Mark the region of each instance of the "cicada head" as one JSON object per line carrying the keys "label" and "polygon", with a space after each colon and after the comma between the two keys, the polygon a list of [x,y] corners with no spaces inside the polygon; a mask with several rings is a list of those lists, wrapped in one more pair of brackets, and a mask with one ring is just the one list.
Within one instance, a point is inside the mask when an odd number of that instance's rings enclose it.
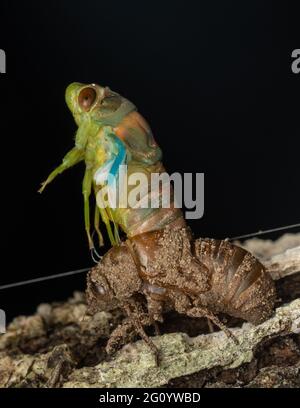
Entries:
{"label": "cicada head", "polygon": [[110,310],[118,307],[118,303],[115,297],[113,292],[110,288],[107,280],[103,274],[99,273],[99,268],[95,267],[89,273],[87,277],[87,288],[86,293],[87,301],[89,312],[93,314],[98,311],[105,310]]}
{"label": "cicada head", "polygon": [[137,268],[130,252],[124,243],[119,246],[113,247],[105,255],[99,264],[89,272],[87,280],[87,291],[86,293],[88,306],[91,313],[102,310],[110,310],[121,306],[133,296],[141,291],[142,282],[137,270]]}
{"label": "cicada head", "polygon": [[112,91],[109,87],[104,87],[94,83],[90,84],[85,84],[74,82],[67,87],[65,96],[66,102],[75,119],[78,126],[84,121],[88,119],[93,120],[99,123],[103,122],[104,123],[109,122],[111,117],[115,122],[114,113],[118,111],[122,104],[127,100],[117,93]]}

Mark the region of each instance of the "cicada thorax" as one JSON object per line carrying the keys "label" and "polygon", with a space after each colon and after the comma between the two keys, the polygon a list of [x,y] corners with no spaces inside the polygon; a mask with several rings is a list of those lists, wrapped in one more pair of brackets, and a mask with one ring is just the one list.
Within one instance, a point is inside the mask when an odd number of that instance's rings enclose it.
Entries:
{"label": "cicada thorax", "polygon": [[[154,296],[164,292],[164,299],[171,292],[190,294],[197,296],[202,292],[209,290],[209,276],[207,267],[199,262],[197,258],[192,255],[191,248],[191,234],[188,228],[172,228],[169,226],[163,230],[145,233],[135,236],[128,240],[126,244],[131,252],[134,259],[140,276],[149,287],[150,292],[152,291]],[[162,287],[167,291],[161,291]]]}
{"label": "cicada thorax", "polygon": [[199,300],[202,305],[206,306],[215,313],[223,312],[236,317],[241,318],[256,324],[266,320],[272,312],[274,305],[276,292],[274,282],[262,264],[254,256],[244,249],[231,243],[226,240],[204,239],[199,239],[194,242],[194,253],[198,260],[206,266],[209,272],[210,290],[199,295]]}

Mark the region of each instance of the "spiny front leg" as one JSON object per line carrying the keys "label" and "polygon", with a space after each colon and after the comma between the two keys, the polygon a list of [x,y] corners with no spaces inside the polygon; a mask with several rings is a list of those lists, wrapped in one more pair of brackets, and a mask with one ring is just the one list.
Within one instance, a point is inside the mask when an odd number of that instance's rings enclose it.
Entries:
{"label": "spiny front leg", "polygon": [[84,159],[84,151],[75,147],[67,153],[63,159],[62,163],[55,169],[51,172],[47,179],[42,183],[41,188],[37,192],[42,193],[46,186],[54,180],[57,176],[78,163]]}
{"label": "spiny front leg", "polygon": [[131,320],[136,332],[146,343],[153,353],[155,357],[156,364],[159,365],[159,351],[151,339],[146,333],[144,329],[144,326],[152,324],[152,319],[149,318],[149,316],[142,312],[140,305],[137,305],[135,301],[132,300],[123,306],[128,316]]}
{"label": "spiny front leg", "polygon": [[[127,312],[130,316],[127,316],[117,327],[111,334],[106,346],[106,351],[108,354],[112,354],[118,350],[121,346],[133,340],[135,335],[138,334],[143,338],[153,351],[153,347],[149,344],[148,340],[153,344],[149,338],[144,331],[143,326],[151,326],[153,322],[152,318],[146,313],[137,305],[133,306],[133,303],[131,301],[131,305],[128,305],[129,309],[126,310],[127,306],[124,307]],[[136,322],[138,319],[139,323],[138,329]],[[154,345],[155,349],[154,352],[157,353],[157,349]],[[134,309],[136,310],[132,310],[132,305]]]}
{"label": "spiny front leg", "polygon": [[133,340],[135,333],[134,327],[133,323],[131,319],[127,317],[123,320],[121,324],[120,324],[115,328],[111,334],[106,346],[106,352],[110,355],[114,353],[123,345]]}

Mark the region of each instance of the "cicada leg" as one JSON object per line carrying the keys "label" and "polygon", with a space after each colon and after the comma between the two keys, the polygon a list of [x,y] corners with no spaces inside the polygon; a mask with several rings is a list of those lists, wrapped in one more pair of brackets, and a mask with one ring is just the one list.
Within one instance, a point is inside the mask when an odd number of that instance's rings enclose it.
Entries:
{"label": "cicada leg", "polygon": [[121,324],[120,324],[115,328],[111,334],[106,346],[106,352],[110,355],[117,351],[121,346],[133,340],[135,333],[133,323],[131,319],[127,317],[123,320]]}
{"label": "cicada leg", "polygon": [[108,215],[110,219],[113,223],[114,227],[114,238],[117,246],[118,245],[119,245],[121,241],[119,234],[118,227],[117,223],[115,222],[114,217],[110,208],[108,206],[107,209]]}
{"label": "cicada leg", "polygon": [[46,180],[42,183],[41,187],[38,191],[42,193],[46,186],[54,180],[57,176],[78,163],[83,160],[84,156],[84,152],[82,150],[75,148],[74,148],[68,152],[63,159],[62,163],[56,168],[52,171]]}
{"label": "cicada leg", "polygon": [[88,240],[90,250],[94,249],[94,245],[90,232],[90,213],[89,200],[91,192],[92,182],[92,169],[86,169],[82,185],[82,191],[84,199],[84,214],[85,228]]}
{"label": "cicada leg", "polygon": [[134,328],[136,332],[145,342],[152,352],[155,358],[156,365],[159,365],[159,350],[153,342],[151,338],[147,335],[143,327],[152,323],[152,319],[149,319],[149,316],[145,316],[141,311],[136,303],[132,300],[128,303],[123,305],[128,317],[131,319]]}
{"label": "cicada leg", "polygon": [[103,235],[102,234],[99,227],[100,221],[100,212],[96,204],[95,208],[94,223],[94,227],[96,232],[98,236],[99,244],[100,247],[104,245]]}
{"label": "cicada leg", "polygon": [[116,244],[116,243],[113,232],[112,231],[109,219],[105,209],[103,208],[99,208],[100,213],[102,220],[104,223],[106,227],[109,238],[112,246],[115,246]]}
{"label": "cicada leg", "polygon": [[238,345],[239,344],[238,340],[234,335],[218,318],[218,317],[211,312],[207,309],[203,307],[197,306],[198,307],[193,307],[190,309],[186,311],[186,315],[192,317],[205,317],[215,324],[218,327],[226,334],[228,338],[231,338],[234,342],[234,343]]}
{"label": "cicada leg", "polygon": [[[105,201],[105,200],[102,193],[101,187],[99,191],[97,184],[94,187],[96,199],[96,205],[100,213],[101,217],[102,220],[106,227],[110,242],[112,246],[116,246],[119,242],[120,240],[119,235],[117,230],[117,236],[116,234],[117,226],[114,220],[111,210]],[[114,230],[115,234],[113,233],[110,222],[111,220],[114,224]]]}

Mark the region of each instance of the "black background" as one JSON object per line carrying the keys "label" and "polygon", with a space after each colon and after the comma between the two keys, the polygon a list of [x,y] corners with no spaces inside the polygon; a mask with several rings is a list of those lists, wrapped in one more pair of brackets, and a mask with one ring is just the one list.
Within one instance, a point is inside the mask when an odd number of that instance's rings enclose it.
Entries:
{"label": "black background", "polygon": [[[64,90],[71,81],[94,82],[108,86],[132,100],[150,123],[157,141],[163,149],[165,165],[170,172],[205,172],[205,214],[203,218],[189,223],[196,235],[222,238],[293,223],[300,222],[299,172],[299,113],[300,74],[296,75],[291,72],[291,52],[300,46],[300,21],[296,2],[248,1],[159,1],[86,1],[1,2],[0,48],[5,49],[7,56],[7,74],[0,76],[1,112],[1,234],[2,240],[0,284],[76,269],[91,265],[84,229],[81,184],[84,167],[80,165],[61,176],[40,196],[37,191],[41,182],[72,146],[76,127],[64,101]],[[38,303],[67,298],[75,289],[84,290],[85,275],[76,276],[0,292],[0,307],[11,317],[32,312]]]}

